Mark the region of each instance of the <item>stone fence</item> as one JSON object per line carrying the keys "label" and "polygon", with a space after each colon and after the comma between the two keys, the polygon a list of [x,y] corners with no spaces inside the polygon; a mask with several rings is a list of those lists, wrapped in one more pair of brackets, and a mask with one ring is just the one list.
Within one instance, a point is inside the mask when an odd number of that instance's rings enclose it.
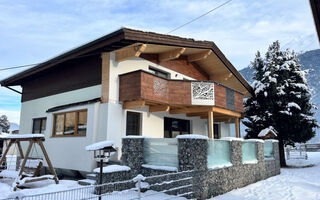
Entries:
{"label": "stone fence", "polygon": [[[199,199],[205,199],[222,194],[237,188],[243,187],[247,185],[276,175],[280,173],[279,150],[277,140],[268,141],[273,144],[272,153],[272,158],[265,158],[265,148],[263,140],[247,140],[243,141],[238,138],[231,138],[225,139],[230,142],[230,146],[228,150],[230,153],[230,165],[212,167],[208,167],[208,139],[205,137],[190,136],[178,137],[177,148],[177,155],[178,163],[177,170],[185,173],[192,174],[193,178],[193,197]],[[141,174],[145,176],[154,176],[152,175],[171,173],[165,168],[166,163],[163,163],[163,168],[159,167],[159,169],[144,167],[144,142],[145,138],[141,137],[124,137],[122,143],[122,163],[130,167],[131,169],[130,176]],[[244,162],[242,149],[243,151],[245,142],[250,142],[255,144],[255,162]],[[176,179],[180,177],[175,177]]]}

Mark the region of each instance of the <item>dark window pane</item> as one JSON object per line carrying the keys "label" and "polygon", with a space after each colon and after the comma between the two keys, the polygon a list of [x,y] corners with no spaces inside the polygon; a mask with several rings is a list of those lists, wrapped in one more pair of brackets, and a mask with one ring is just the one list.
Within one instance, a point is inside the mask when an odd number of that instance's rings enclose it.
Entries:
{"label": "dark window pane", "polygon": [[33,133],[40,133],[41,129],[41,119],[34,119],[33,122]]}
{"label": "dark window pane", "polygon": [[164,117],[164,137],[167,138],[174,138],[179,135],[186,134],[190,134],[190,121],[188,120],[176,119],[172,118]]}
{"label": "dark window pane", "polygon": [[140,122],[141,114],[139,113],[131,112],[127,112],[126,130],[126,135],[140,135]]}
{"label": "dark window pane", "polygon": [[169,73],[152,67],[149,67],[149,69],[151,73],[156,75],[157,76],[168,79],[170,78],[170,74]]}

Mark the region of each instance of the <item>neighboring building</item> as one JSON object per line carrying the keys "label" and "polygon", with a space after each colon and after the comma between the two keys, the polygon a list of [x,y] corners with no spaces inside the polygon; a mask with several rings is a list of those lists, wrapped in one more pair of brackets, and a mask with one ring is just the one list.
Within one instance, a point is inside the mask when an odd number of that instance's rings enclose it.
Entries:
{"label": "neighboring building", "polygon": [[[207,135],[211,138],[217,138],[235,135],[240,138],[239,122],[243,115],[243,97],[250,95],[252,89],[249,85],[213,42],[205,41],[200,41],[172,36],[123,28],[59,56],[39,65],[1,81],[1,85],[7,87],[18,85],[22,86],[20,133],[45,133],[46,148],[55,167],[83,171],[91,171],[95,166],[95,161],[90,152],[85,151],[85,146],[103,140],[113,140],[117,148],[121,147],[121,137],[128,135],[140,135],[158,138],[173,137],[182,134],[198,134]],[[119,154],[112,159],[119,159]]]}

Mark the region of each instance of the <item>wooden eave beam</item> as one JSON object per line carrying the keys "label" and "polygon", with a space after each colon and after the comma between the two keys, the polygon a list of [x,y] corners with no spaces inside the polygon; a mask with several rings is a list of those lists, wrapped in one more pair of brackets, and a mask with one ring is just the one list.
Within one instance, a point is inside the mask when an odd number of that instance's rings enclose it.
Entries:
{"label": "wooden eave beam", "polygon": [[152,105],[150,106],[149,107],[149,112],[168,112],[170,110],[170,106],[166,105]]}
{"label": "wooden eave beam", "polygon": [[171,110],[168,112],[171,114],[177,114],[188,113],[192,113],[207,112],[211,110],[211,107],[188,107],[184,108]]}
{"label": "wooden eave beam", "polygon": [[212,50],[206,50],[206,51],[199,53],[188,55],[188,62],[193,62],[205,59],[210,55],[212,54]]}
{"label": "wooden eave beam", "polygon": [[180,55],[184,53],[186,49],[187,48],[176,48],[178,49],[174,49],[174,50],[162,53],[159,54],[159,61],[166,61],[176,59],[180,57]]}
{"label": "wooden eave beam", "polygon": [[119,62],[135,57],[139,57],[142,52],[144,52],[147,46],[146,44],[138,44],[140,45],[136,45],[120,49],[121,50],[116,51],[115,56],[116,61]]}
{"label": "wooden eave beam", "polygon": [[241,118],[241,113],[229,110],[222,108],[216,107],[212,107],[212,111],[216,113],[217,113],[230,116],[232,117],[236,117]]}
{"label": "wooden eave beam", "polygon": [[142,100],[138,100],[136,101],[132,101],[124,102],[123,107],[123,109],[128,109],[141,108],[145,106],[146,104],[146,102]]}

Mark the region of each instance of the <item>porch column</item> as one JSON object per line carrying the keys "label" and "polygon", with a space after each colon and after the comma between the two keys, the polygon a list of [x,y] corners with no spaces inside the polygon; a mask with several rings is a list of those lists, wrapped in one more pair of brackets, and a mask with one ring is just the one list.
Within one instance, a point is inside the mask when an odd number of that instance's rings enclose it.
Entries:
{"label": "porch column", "polygon": [[208,111],[208,137],[212,139],[214,139],[214,122],[213,115],[213,111]]}
{"label": "porch column", "polygon": [[242,137],[240,135],[240,118],[235,118],[235,127],[236,137],[238,138]]}
{"label": "porch column", "polygon": [[102,68],[101,85],[101,99],[103,103],[105,103],[109,101],[109,82],[110,64],[110,53],[105,53],[105,52],[101,54],[102,62]]}

